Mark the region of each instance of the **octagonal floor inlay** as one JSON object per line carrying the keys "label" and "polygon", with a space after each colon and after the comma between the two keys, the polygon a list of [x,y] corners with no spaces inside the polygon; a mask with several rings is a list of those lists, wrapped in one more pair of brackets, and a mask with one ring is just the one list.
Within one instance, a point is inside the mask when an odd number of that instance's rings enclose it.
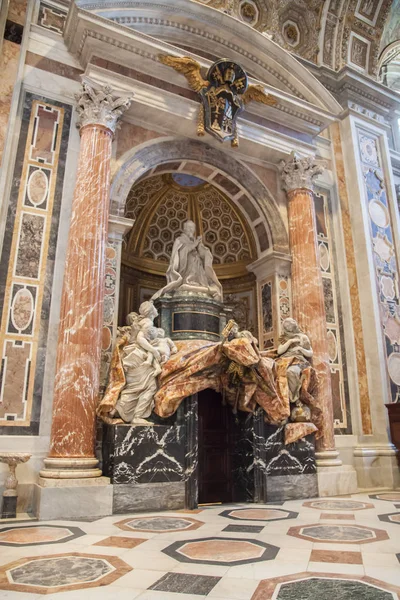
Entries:
{"label": "octagonal floor inlay", "polygon": [[311,541],[318,542],[347,543],[356,543],[360,544],[386,540],[389,539],[388,535],[385,531],[359,525],[343,525],[313,524],[310,525],[289,528],[288,535]]}
{"label": "octagonal floor inlay", "polygon": [[398,600],[399,588],[378,580],[365,576],[360,577],[347,575],[337,575],[321,573],[299,573],[299,574],[263,580],[259,584],[251,600],[318,600],[322,597],[330,599],[335,598],[339,600]]}
{"label": "octagonal floor inlay", "polygon": [[348,511],[356,511],[374,508],[374,504],[350,500],[331,500],[322,500],[308,501],[303,503],[303,506],[319,510]]}
{"label": "octagonal floor inlay", "polygon": [[279,551],[278,547],[255,540],[247,539],[223,538],[216,537],[214,538],[207,538],[177,542],[164,549],[163,552],[181,562],[190,562],[221,565],[228,565],[230,566],[274,559]]}
{"label": "octagonal floor inlay", "polygon": [[391,523],[400,524],[400,512],[395,512],[397,513],[393,513],[381,515],[378,516],[379,520],[383,522],[387,522]]}
{"label": "octagonal floor inlay", "polygon": [[11,546],[25,546],[60,543],[69,541],[80,537],[86,535],[82,530],[76,527],[65,526],[67,527],[58,526],[36,525],[38,526],[14,527],[8,527],[0,529],[0,545]]}
{"label": "octagonal floor inlay", "polygon": [[298,518],[298,513],[289,511],[282,509],[258,508],[246,508],[240,509],[226,510],[220,513],[221,516],[235,520],[260,521],[272,521]]}
{"label": "octagonal floor inlay", "polygon": [[400,502],[400,492],[386,492],[388,493],[383,493],[374,495],[370,495],[369,498],[374,499],[387,501],[392,502]]}
{"label": "octagonal floor inlay", "polygon": [[73,553],[59,555],[24,558],[0,568],[0,589],[27,592],[45,593],[95,587],[109,584],[132,570],[130,566],[115,556],[103,556]]}
{"label": "octagonal floor inlay", "polygon": [[117,526],[121,529],[129,531],[136,531],[162,533],[173,531],[183,531],[194,530],[205,524],[192,518],[156,516],[151,517],[142,517],[131,519],[126,519],[115,524]]}

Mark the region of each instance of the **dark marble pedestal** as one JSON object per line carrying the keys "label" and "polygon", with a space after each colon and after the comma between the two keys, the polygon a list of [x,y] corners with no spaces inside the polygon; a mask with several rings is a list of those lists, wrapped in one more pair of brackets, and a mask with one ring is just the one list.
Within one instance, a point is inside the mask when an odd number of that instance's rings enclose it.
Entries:
{"label": "dark marble pedestal", "polygon": [[12,518],[16,518],[17,514],[17,496],[2,496],[1,518],[3,519]]}
{"label": "dark marble pedestal", "polygon": [[261,415],[256,419],[254,432],[257,500],[261,502],[276,502],[297,499],[318,497],[318,485],[315,458],[315,451],[314,434],[299,441],[285,446],[284,441],[284,428],[265,424]]}
{"label": "dark marble pedestal", "polygon": [[104,425],[103,436],[103,473],[110,478],[113,485],[113,513],[122,513],[145,510],[169,510],[184,508],[185,502],[185,446],[183,442],[183,425],[176,424],[147,426],[143,425]]}
{"label": "dark marble pedestal", "polygon": [[220,341],[220,335],[226,323],[226,314],[223,304],[218,301],[208,297],[182,293],[172,296],[163,296],[157,299],[154,303],[159,313],[159,324],[164,330],[167,336],[174,340],[206,339],[212,341]]}

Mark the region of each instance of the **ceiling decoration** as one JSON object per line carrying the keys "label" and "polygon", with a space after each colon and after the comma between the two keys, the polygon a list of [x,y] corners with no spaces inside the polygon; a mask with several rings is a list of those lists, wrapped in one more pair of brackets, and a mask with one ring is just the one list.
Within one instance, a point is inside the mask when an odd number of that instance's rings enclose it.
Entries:
{"label": "ceiling decoration", "polygon": [[400,0],[197,0],[197,1],[227,13],[251,25],[286,49],[305,59],[327,66],[337,71],[347,64],[371,76],[378,77],[378,63],[380,54],[384,49],[385,40],[392,44],[394,35],[400,36]]}
{"label": "ceiling decoration", "polygon": [[243,276],[248,274],[246,266],[258,258],[253,235],[238,207],[219,189],[197,177],[179,172],[153,176],[133,186],[128,198],[126,208],[126,216],[135,220],[135,224],[129,236],[123,255],[123,262],[135,268],[154,274],[165,274],[168,266],[174,240],[182,230],[184,222],[189,219],[195,221],[198,235],[202,235],[205,245],[211,250],[217,275],[222,278]]}

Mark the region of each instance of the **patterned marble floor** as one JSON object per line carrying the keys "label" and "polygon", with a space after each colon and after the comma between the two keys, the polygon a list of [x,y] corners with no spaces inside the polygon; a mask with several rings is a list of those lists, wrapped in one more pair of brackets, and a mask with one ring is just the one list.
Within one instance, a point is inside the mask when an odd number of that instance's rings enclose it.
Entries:
{"label": "patterned marble floor", "polygon": [[230,505],[205,507],[200,510],[113,516],[91,521],[69,521],[33,522],[0,525],[0,600],[38,599],[43,598],[62,600],[135,600],[193,600],[203,598],[214,600],[321,600],[400,600],[400,491],[336,498],[286,502],[272,505]]}

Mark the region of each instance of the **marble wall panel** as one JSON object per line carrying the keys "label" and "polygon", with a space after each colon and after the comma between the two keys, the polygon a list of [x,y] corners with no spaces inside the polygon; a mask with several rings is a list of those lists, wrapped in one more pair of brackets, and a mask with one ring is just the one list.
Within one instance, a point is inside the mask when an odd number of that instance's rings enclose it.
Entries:
{"label": "marble wall panel", "polygon": [[343,327],[339,288],[337,278],[334,242],[332,234],[330,194],[322,190],[314,193],[314,202],[315,208],[319,257],[323,286],[327,326],[327,333],[334,411],[334,425],[336,433],[344,433],[348,434],[352,433],[350,408],[350,401],[347,380],[347,374],[345,350],[344,346]]}
{"label": "marble wall panel", "polygon": [[62,103],[26,93],[23,104],[21,127],[8,210],[5,235],[0,264],[0,303],[2,307],[0,334],[1,365],[0,378],[0,433],[20,435],[37,435],[39,430],[40,409],[53,275],[57,235],[72,107]]}
{"label": "marble wall panel", "polygon": [[15,86],[17,81],[18,70],[21,57],[21,45],[26,17],[27,0],[10,0],[1,51],[0,60],[0,70],[1,74],[0,89],[0,164],[2,158],[11,108],[11,104]]}
{"label": "marble wall panel", "polygon": [[273,306],[274,280],[271,278],[261,284],[261,303],[262,325],[262,347],[266,349],[274,347],[274,334],[273,311]]}
{"label": "marble wall panel", "polygon": [[243,291],[233,292],[231,291],[227,293],[224,290],[224,307],[232,311],[231,316],[239,325],[241,329],[245,329],[251,331],[256,336],[258,336],[257,325],[257,316],[254,286],[251,289]]}
{"label": "marble wall panel", "polygon": [[381,151],[378,138],[371,133],[358,129],[358,137],[360,156],[363,172],[365,192],[369,219],[369,230],[375,268],[376,287],[379,305],[381,322],[386,358],[386,363],[390,389],[389,394],[391,401],[396,402],[400,401],[400,304],[398,263],[395,251],[392,225],[386,188],[385,176],[382,165]]}
{"label": "marble wall panel", "polygon": [[346,260],[347,274],[350,291],[351,313],[353,324],[353,335],[356,355],[358,388],[362,426],[362,430],[364,434],[372,434],[372,429],[371,412],[368,383],[365,350],[361,317],[360,294],[357,281],[357,273],[355,261],[355,253],[352,228],[350,216],[349,198],[347,190],[342,144],[340,129],[338,124],[334,124],[331,128],[331,135],[334,148],[341,216],[346,253]]}
{"label": "marble wall panel", "polygon": [[52,2],[40,2],[37,18],[37,24],[44,28],[59,34],[63,33],[68,12],[65,7]]}
{"label": "marble wall panel", "polygon": [[106,385],[109,367],[111,360],[114,339],[116,334],[115,327],[115,311],[119,309],[116,306],[116,298],[118,287],[117,275],[118,269],[118,263],[120,259],[119,252],[120,242],[108,240],[106,246],[105,280],[104,285],[105,291],[104,296],[103,319],[102,344],[102,355],[100,380],[101,390],[104,390]]}

